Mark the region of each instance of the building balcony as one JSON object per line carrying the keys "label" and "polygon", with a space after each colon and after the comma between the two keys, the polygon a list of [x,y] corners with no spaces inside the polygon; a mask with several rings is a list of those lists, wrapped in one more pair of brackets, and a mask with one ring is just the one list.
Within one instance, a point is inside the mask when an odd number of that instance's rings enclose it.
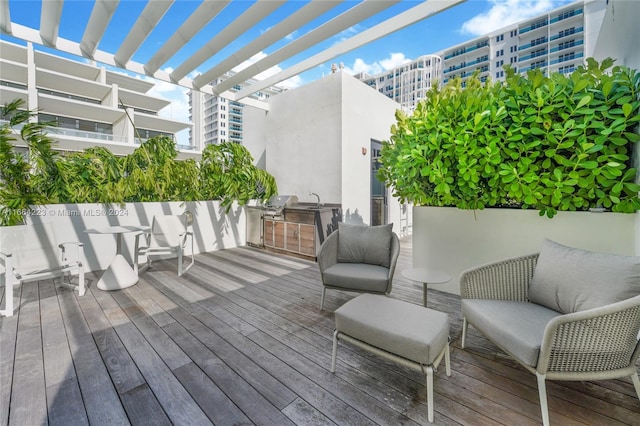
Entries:
{"label": "building balcony", "polygon": [[489,43],[487,39],[483,41],[471,46],[465,47],[460,48],[453,52],[445,55],[444,58],[445,60],[468,53],[473,52],[477,50],[489,47]]}

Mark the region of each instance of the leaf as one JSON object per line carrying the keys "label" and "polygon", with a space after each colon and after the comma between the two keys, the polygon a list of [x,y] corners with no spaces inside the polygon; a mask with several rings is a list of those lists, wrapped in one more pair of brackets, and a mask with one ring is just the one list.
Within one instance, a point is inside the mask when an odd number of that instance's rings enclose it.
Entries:
{"label": "leaf", "polygon": [[578,103],[575,109],[577,110],[590,103],[592,98],[590,95],[585,95],[587,96],[582,97]]}

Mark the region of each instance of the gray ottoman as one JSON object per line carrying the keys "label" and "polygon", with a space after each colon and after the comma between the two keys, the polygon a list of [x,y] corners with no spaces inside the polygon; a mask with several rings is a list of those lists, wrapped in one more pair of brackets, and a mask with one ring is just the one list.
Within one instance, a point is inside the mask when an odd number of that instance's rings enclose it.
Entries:
{"label": "gray ottoman", "polygon": [[381,356],[422,371],[426,375],[428,412],[428,420],[433,423],[433,372],[444,356],[447,376],[451,375],[448,338],[449,334],[448,314],[380,295],[364,294],[349,301],[335,311],[336,329],[334,333],[331,372],[335,372],[338,340],[342,340]]}

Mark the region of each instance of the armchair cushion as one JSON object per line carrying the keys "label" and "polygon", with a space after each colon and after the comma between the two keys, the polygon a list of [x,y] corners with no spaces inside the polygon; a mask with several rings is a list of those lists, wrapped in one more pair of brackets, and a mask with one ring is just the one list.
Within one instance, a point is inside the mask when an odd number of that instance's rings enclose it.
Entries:
{"label": "armchair cushion", "polygon": [[323,284],[327,286],[355,291],[360,291],[385,293],[388,289],[389,281],[389,269],[378,265],[351,263],[337,263],[326,269],[323,273]]}
{"label": "armchair cushion", "polygon": [[570,313],[603,306],[630,298],[640,294],[640,257],[608,254],[567,247],[547,239],[543,244],[540,253],[529,288],[529,300],[533,302],[562,313]]}
{"label": "armchair cushion", "polygon": [[372,265],[378,265],[388,268],[390,265],[390,251],[392,235],[392,224],[376,226],[367,226],[341,223],[339,223],[338,248],[337,259],[339,263],[362,263]]}
{"label": "armchair cushion", "polygon": [[503,349],[509,351],[512,356],[529,366],[536,367],[538,361],[545,328],[550,320],[561,315],[560,313],[545,307],[531,303],[514,301],[477,299],[462,299],[462,309],[464,317],[469,321],[480,331]]}

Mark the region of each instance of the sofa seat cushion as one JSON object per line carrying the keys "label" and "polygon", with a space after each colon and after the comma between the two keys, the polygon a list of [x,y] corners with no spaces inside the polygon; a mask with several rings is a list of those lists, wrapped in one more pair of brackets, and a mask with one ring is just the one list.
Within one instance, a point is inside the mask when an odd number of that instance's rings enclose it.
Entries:
{"label": "sofa seat cushion", "polygon": [[552,319],[562,314],[540,305],[524,302],[497,300],[473,299],[462,299],[462,312],[467,321],[493,342],[525,364],[535,368],[537,364],[544,331],[547,323]]}
{"label": "sofa seat cushion", "polygon": [[640,257],[599,253],[565,246],[547,239],[542,245],[538,261],[529,288],[529,300],[562,313],[571,313],[603,306],[630,298],[640,294]]}
{"label": "sofa seat cushion", "polygon": [[361,291],[385,293],[387,290],[389,269],[378,265],[351,263],[338,263],[331,266],[323,271],[323,285],[338,288],[344,288],[351,291]]}
{"label": "sofa seat cushion", "polygon": [[448,343],[449,329],[448,315],[444,313],[406,302],[379,295],[364,294],[349,301],[335,311],[336,329],[340,332],[376,347],[423,365],[428,365],[432,364]]}

